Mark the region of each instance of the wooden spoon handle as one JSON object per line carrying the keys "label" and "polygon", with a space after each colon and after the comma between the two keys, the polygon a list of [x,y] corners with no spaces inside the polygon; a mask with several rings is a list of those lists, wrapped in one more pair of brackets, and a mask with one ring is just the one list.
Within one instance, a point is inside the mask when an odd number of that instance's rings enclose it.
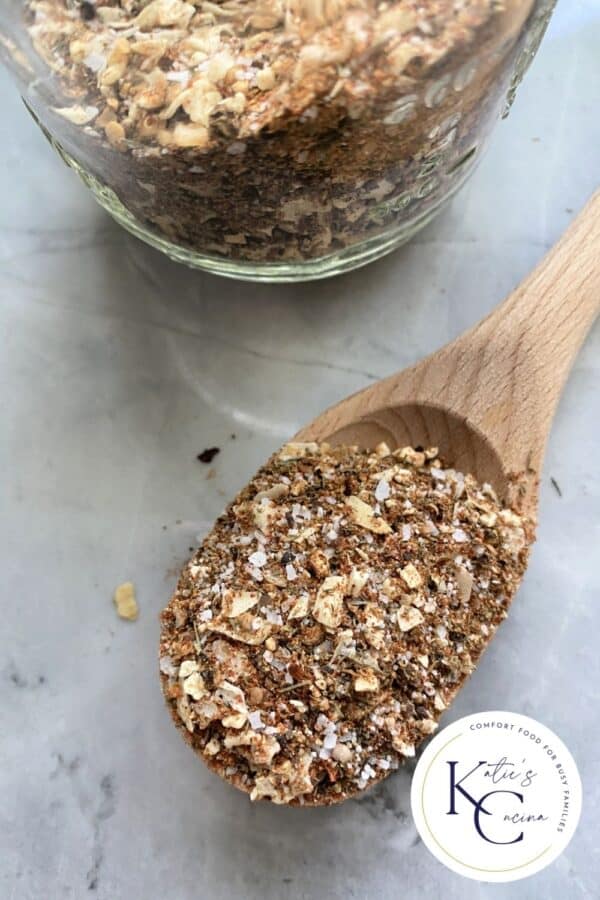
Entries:
{"label": "wooden spoon handle", "polygon": [[595,195],[560,240],[528,278],[497,309],[463,335],[414,366],[393,375],[336,404],[299,432],[297,440],[323,440],[373,446],[379,441],[438,444],[451,464],[494,483],[503,499],[534,511],[539,475],[547,437],[560,393],[575,357],[600,308],[600,192]]}
{"label": "wooden spoon handle", "polygon": [[[507,473],[539,472],[550,427],[557,403],[575,357],[600,310],[600,195],[599,191],[591,199],[560,240],[535,269],[504,302],[486,318],[441,351],[415,367],[415,374],[421,383],[418,393],[423,402],[439,400],[447,409],[464,418],[489,440],[503,461]],[[436,372],[446,374],[445,383],[437,383]]]}

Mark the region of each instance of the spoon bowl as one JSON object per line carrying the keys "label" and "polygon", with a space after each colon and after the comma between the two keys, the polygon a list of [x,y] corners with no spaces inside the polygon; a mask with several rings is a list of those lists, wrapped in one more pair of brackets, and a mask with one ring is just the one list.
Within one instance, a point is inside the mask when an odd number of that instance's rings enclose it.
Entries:
{"label": "spoon bowl", "polygon": [[465,418],[439,405],[424,402],[401,404],[374,410],[353,422],[329,433],[319,430],[317,420],[299,433],[298,439],[307,440],[325,441],[334,446],[355,445],[363,449],[373,448],[383,441],[392,449],[403,446],[422,447],[438,447],[442,458],[459,471],[471,473],[481,482],[488,482],[493,485],[501,500],[506,496],[509,486],[500,456],[488,438]]}

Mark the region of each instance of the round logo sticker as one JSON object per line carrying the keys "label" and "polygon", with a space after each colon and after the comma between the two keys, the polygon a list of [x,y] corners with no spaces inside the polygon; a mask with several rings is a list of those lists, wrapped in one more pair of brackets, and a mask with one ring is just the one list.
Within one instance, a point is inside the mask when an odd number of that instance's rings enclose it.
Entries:
{"label": "round logo sticker", "polygon": [[538,872],[554,861],[567,846],[576,829],[581,809],[581,782],[575,762],[562,741],[541,723],[520,714],[491,711],[467,716],[448,726],[431,741],[419,759],[412,781],[411,802],[416,827],[425,844],[437,859],[458,874],[481,881],[502,882],[517,880]]}

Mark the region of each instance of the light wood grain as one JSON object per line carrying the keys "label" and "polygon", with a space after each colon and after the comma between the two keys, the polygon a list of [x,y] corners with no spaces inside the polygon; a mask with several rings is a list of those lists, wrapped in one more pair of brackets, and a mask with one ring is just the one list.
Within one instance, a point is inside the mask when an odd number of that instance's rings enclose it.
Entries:
{"label": "light wood grain", "polygon": [[522,476],[524,488],[519,504],[533,514],[545,446],[556,406],[573,361],[600,308],[600,192],[595,194],[561,239],[525,281],[496,310],[464,334],[414,366],[377,383],[333,406],[300,431],[297,438],[372,447],[383,439],[391,445],[437,445],[449,464],[492,483],[506,502],[518,502],[511,490],[516,475]]}

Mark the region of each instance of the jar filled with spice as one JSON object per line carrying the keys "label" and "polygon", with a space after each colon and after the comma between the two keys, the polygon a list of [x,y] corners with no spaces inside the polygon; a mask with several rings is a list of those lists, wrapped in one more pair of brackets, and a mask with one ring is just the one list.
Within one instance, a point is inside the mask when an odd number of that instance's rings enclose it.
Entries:
{"label": "jar filled with spice", "polygon": [[180,261],[226,275],[266,281],[302,280],[338,273],[373,260],[407,240],[433,216],[473,171],[496,120],[507,107],[548,23],[554,0],[206,0],[0,0],[0,50],[17,78],[26,104],[64,160],[75,169],[105,208],[130,231]]}

